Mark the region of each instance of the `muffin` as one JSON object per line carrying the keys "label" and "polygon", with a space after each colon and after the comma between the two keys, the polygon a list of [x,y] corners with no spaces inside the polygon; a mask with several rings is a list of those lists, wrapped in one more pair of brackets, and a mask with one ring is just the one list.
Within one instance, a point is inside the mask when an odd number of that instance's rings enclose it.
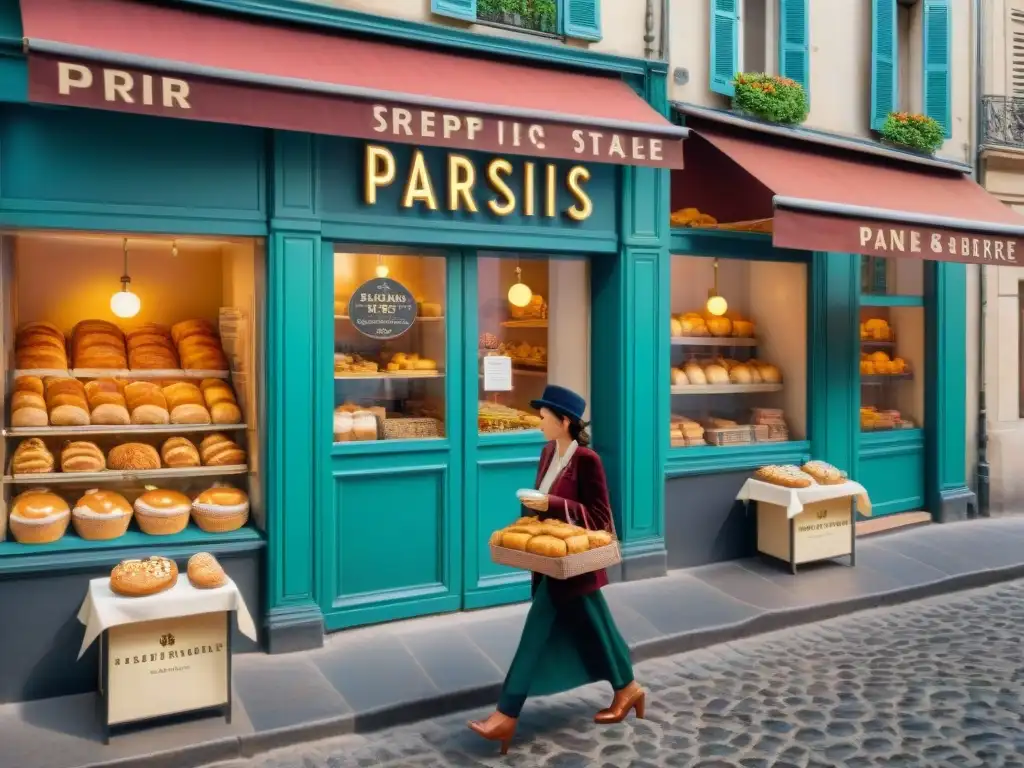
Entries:
{"label": "muffin", "polygon": [[140,529],[145,533],[152,535],[169,535],[179,533],[187,526],[191,509],[191,501],[185,494],[176,491],[152,488],[138,497],[134,502],[135,517]]}
{"label": "muffin", "polygon": [[249,519],[249,499],[244,491],[228,486],[215,486],[197,495],[192,505],[192,517],[199,528],[206,532],[221,533],[240,529]]}
{"label": "muffin", "polygon": [[22,544],[50,544],[62,538],[68,526],[71,513],[67,502],[59,496],[44,489],[33,489],[21,493],[11,503],[9,519],[9,528],[16,541]]}
{"label": "muffin", "polygon": [[132,507],[122,495],[113,491],[92,489],[86,492],[78,501],[72,511],[72,523],[75,531],[83,540],[109,540],[118,538],[126,532],[132,517]]}

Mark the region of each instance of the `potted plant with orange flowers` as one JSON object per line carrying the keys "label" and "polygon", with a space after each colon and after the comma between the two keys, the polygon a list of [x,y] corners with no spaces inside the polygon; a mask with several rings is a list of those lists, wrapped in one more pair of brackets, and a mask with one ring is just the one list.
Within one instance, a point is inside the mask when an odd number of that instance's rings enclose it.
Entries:
{"label": "potted plant with orange flowers", "polygon": [[759,73],[738,73],[734,79],[733,109],[769,122],[790,125],[800,124],[806,119],[809,109],[807,96],[803,87],[797,82],[789,78]]}
{"label": "potted plant with orange flowers", "polygon": [[935,119],[925,115],[905,112],[890,112],[879,132],[883,141],[902,149],[908,149],[927,154],[933,154],[944,144],[944,129]]}

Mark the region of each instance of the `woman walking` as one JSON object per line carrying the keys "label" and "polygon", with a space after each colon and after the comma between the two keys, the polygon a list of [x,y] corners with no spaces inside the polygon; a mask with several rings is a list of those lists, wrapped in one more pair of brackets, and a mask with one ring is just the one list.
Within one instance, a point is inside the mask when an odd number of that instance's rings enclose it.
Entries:
{"label": "woman walking", "polygon": [[[532,602],[519,645],[506,678],[496,711],[484,720],[469,722],[469,727],[484,738],[501,744],[501,754],[506,754],[516,728],[518,718],[528,696],[553,694],[598,681],[609,681],[615,693],[610,706],[595,714],[595,722],[606,724],[622,722],[632,709],[640,719],[645,715],[645,691],[635,682],[629,652],[600,590],[609,582],[604,569],[561,581],[533,573]],[[535,486],[542,496],[525,498],[522,503],[544,519],[557,519],[594,530],[614,531],[604,468],[598,455],[588,447],[589,437],[583,417],[587,403],[580,395],[563,387],[547,386],[541,398],[530,404],[540,412],[542,432],[548,441],[542,450]]]}

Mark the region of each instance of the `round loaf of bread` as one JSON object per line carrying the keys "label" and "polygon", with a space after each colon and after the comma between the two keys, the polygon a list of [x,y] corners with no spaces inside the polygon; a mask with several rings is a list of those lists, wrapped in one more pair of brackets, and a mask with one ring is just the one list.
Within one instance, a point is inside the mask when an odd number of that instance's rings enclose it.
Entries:
{"label": "round loaf of bread", "polygon": [[177,581],[178,569],[174,561],[158,556],[152,556],[144,560],[124,560],[111,571],[110,586],[112,591],[125,597],[139,597],[153,595],[174,586]]}
{"label": "round loaf of bread", "polygon": [[96,472],[106,469],[106,460],[102,451],[95,443],[88,441],[71,441],[66,444],[61,453],[61,472]]}
{"label": "round loaf of bread", "polygon": [[131,410],[131,423],[138,425],[158,425],[170,423],[170,417],[167,409],[158,405],[146,404],[140,404]]}
{"label": "round loaf of bread", "polygon": [[210,589],[220,587],[227,583],[227,576],[222,567],[213,555],[209,553],[202,552],[194,555],[188,560],[187,573],[189,580],[193,587],[201,589]]}
{"label": "round loaf of bread", "polygon": [[207,532],[221,533],[240,529],[248,520],[250,506],[248,496],[244,491],[228,486],[215,486],[197,495],[192,505],[192,517],[199,528]]}
{"label": "round loaf of bread", "polygon": [[97,405],[92,411],[90,415],[90,420],[92,424],[101,425],[128,425],[131,423],[130,416],[125,405],[107,404]]}
{"label": "round loaf of bread", "polygon": [[31,392],[43,396],[45,392],[45,388],[42,379],[36,376],[19,376],[15,378],[14,387],[14,391],[18,392],[22,391],[27,392]]}
{"label": "round loaf of bread", "polygon": [[43,427],[49,424],[48,411],[44,409],[24,407],[12,412],[11,417],[11,427]]}
{"label": "round loaf of bread", "polygon": [[66,501],[59,496],[44,489],[33,489],[19,494],[10,504],[9,527],[16,541],[23,544],[48,544],[58,540],[65,534],[70,518],[70,510]]}
{"label": "round loaf of bread", "polygon": [[29,438],[20,442],[14,451],[11,462],[11,470],[14,475],[48,473],[54,471],[55,461],[53,455],[42,440],[38,438]]}
{"label": "round loaf of bread", "polygon": [[169,409],[173,410],[179,406],[188,404],[205,406],[205,401],[202,392],[198,386],[191,382],[179,381],[164,387],[163,390]]}
{"label": "round loaf of bread", "polygon": [[161,455],[164,465],[172,468],[197,467],[201,464],[198,450],[192,442],[184,437],[176,436],[170,438],[164,442],[161,448]]}
{"label": "round loaf of bread", "polygon": [[168,535],[181,532],[187,526],[191,510],[191,500],[185,495],[177,491],[161,489],[153,489],[145,492],[136,499],[134,504],[135,518],[141,530],[149,535]]}
{"label": "round loaf of bread", "polygon": [[200,455],[204,466],[218,466],[241,465],[246,463],[246,452],[235,442],[227,439],[220,435],[224,439],[211,443],[204,440],[200,448]]}
{"label": "round loaf of bread", "polygon": [[216,424],[239,424],[242,420],[242,414],[240,409],[235,403],[229,402],[220,402],[213,405],[210,410],[212,422]]}
{"label": "round loaf of bread", "polygon": [[206,405],[209,409],[221,402],[236,404],[237,400],[230,386],[226,383],[214,380],[218,382],[216,385],[204,387],[202,391]]}
{"label": "round loaf of bread", "polygon": [[172,424],[211,424],[211,415],[204,405],[190,404],[184,404],[173,408],[170,412],[170,420]]}
{"label": "round loaf of bread", "polygon": [[109,451],[107,462],[110,469],[123,471],[140,470],[150,470],[159,469],[161,465],[159,454],[153,446],[143,443],[132,442],[116,446]]}
{"label": "round loaf of bread", "polygon": [[52,425],[57,426],[86,426],[90,424],[90,415],[88,410],[76,405],[60,405],[50,410],[49,418]]}
{"label": "round loaf of bread", "polygon": [[90,489],[80,498],[72,511],[72,523],[77,535],[86,540],[110,540],[118,538],[126,532],[132,517],[132,506],[121,494],[108,490]]}

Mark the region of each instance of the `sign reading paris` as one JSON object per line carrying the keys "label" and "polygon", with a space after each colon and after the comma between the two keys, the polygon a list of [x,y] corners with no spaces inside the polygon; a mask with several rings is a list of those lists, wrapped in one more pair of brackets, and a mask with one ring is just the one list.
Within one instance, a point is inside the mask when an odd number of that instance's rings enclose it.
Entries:
{"label": "sign reading paris", "polygon": [[399,337],[411,328],[417,318],[417,304],[410,291],[392,278],[373,278],[357,287],[349,301],[349,317],[354,327],[365,336],[377,339],[390,339]]}

